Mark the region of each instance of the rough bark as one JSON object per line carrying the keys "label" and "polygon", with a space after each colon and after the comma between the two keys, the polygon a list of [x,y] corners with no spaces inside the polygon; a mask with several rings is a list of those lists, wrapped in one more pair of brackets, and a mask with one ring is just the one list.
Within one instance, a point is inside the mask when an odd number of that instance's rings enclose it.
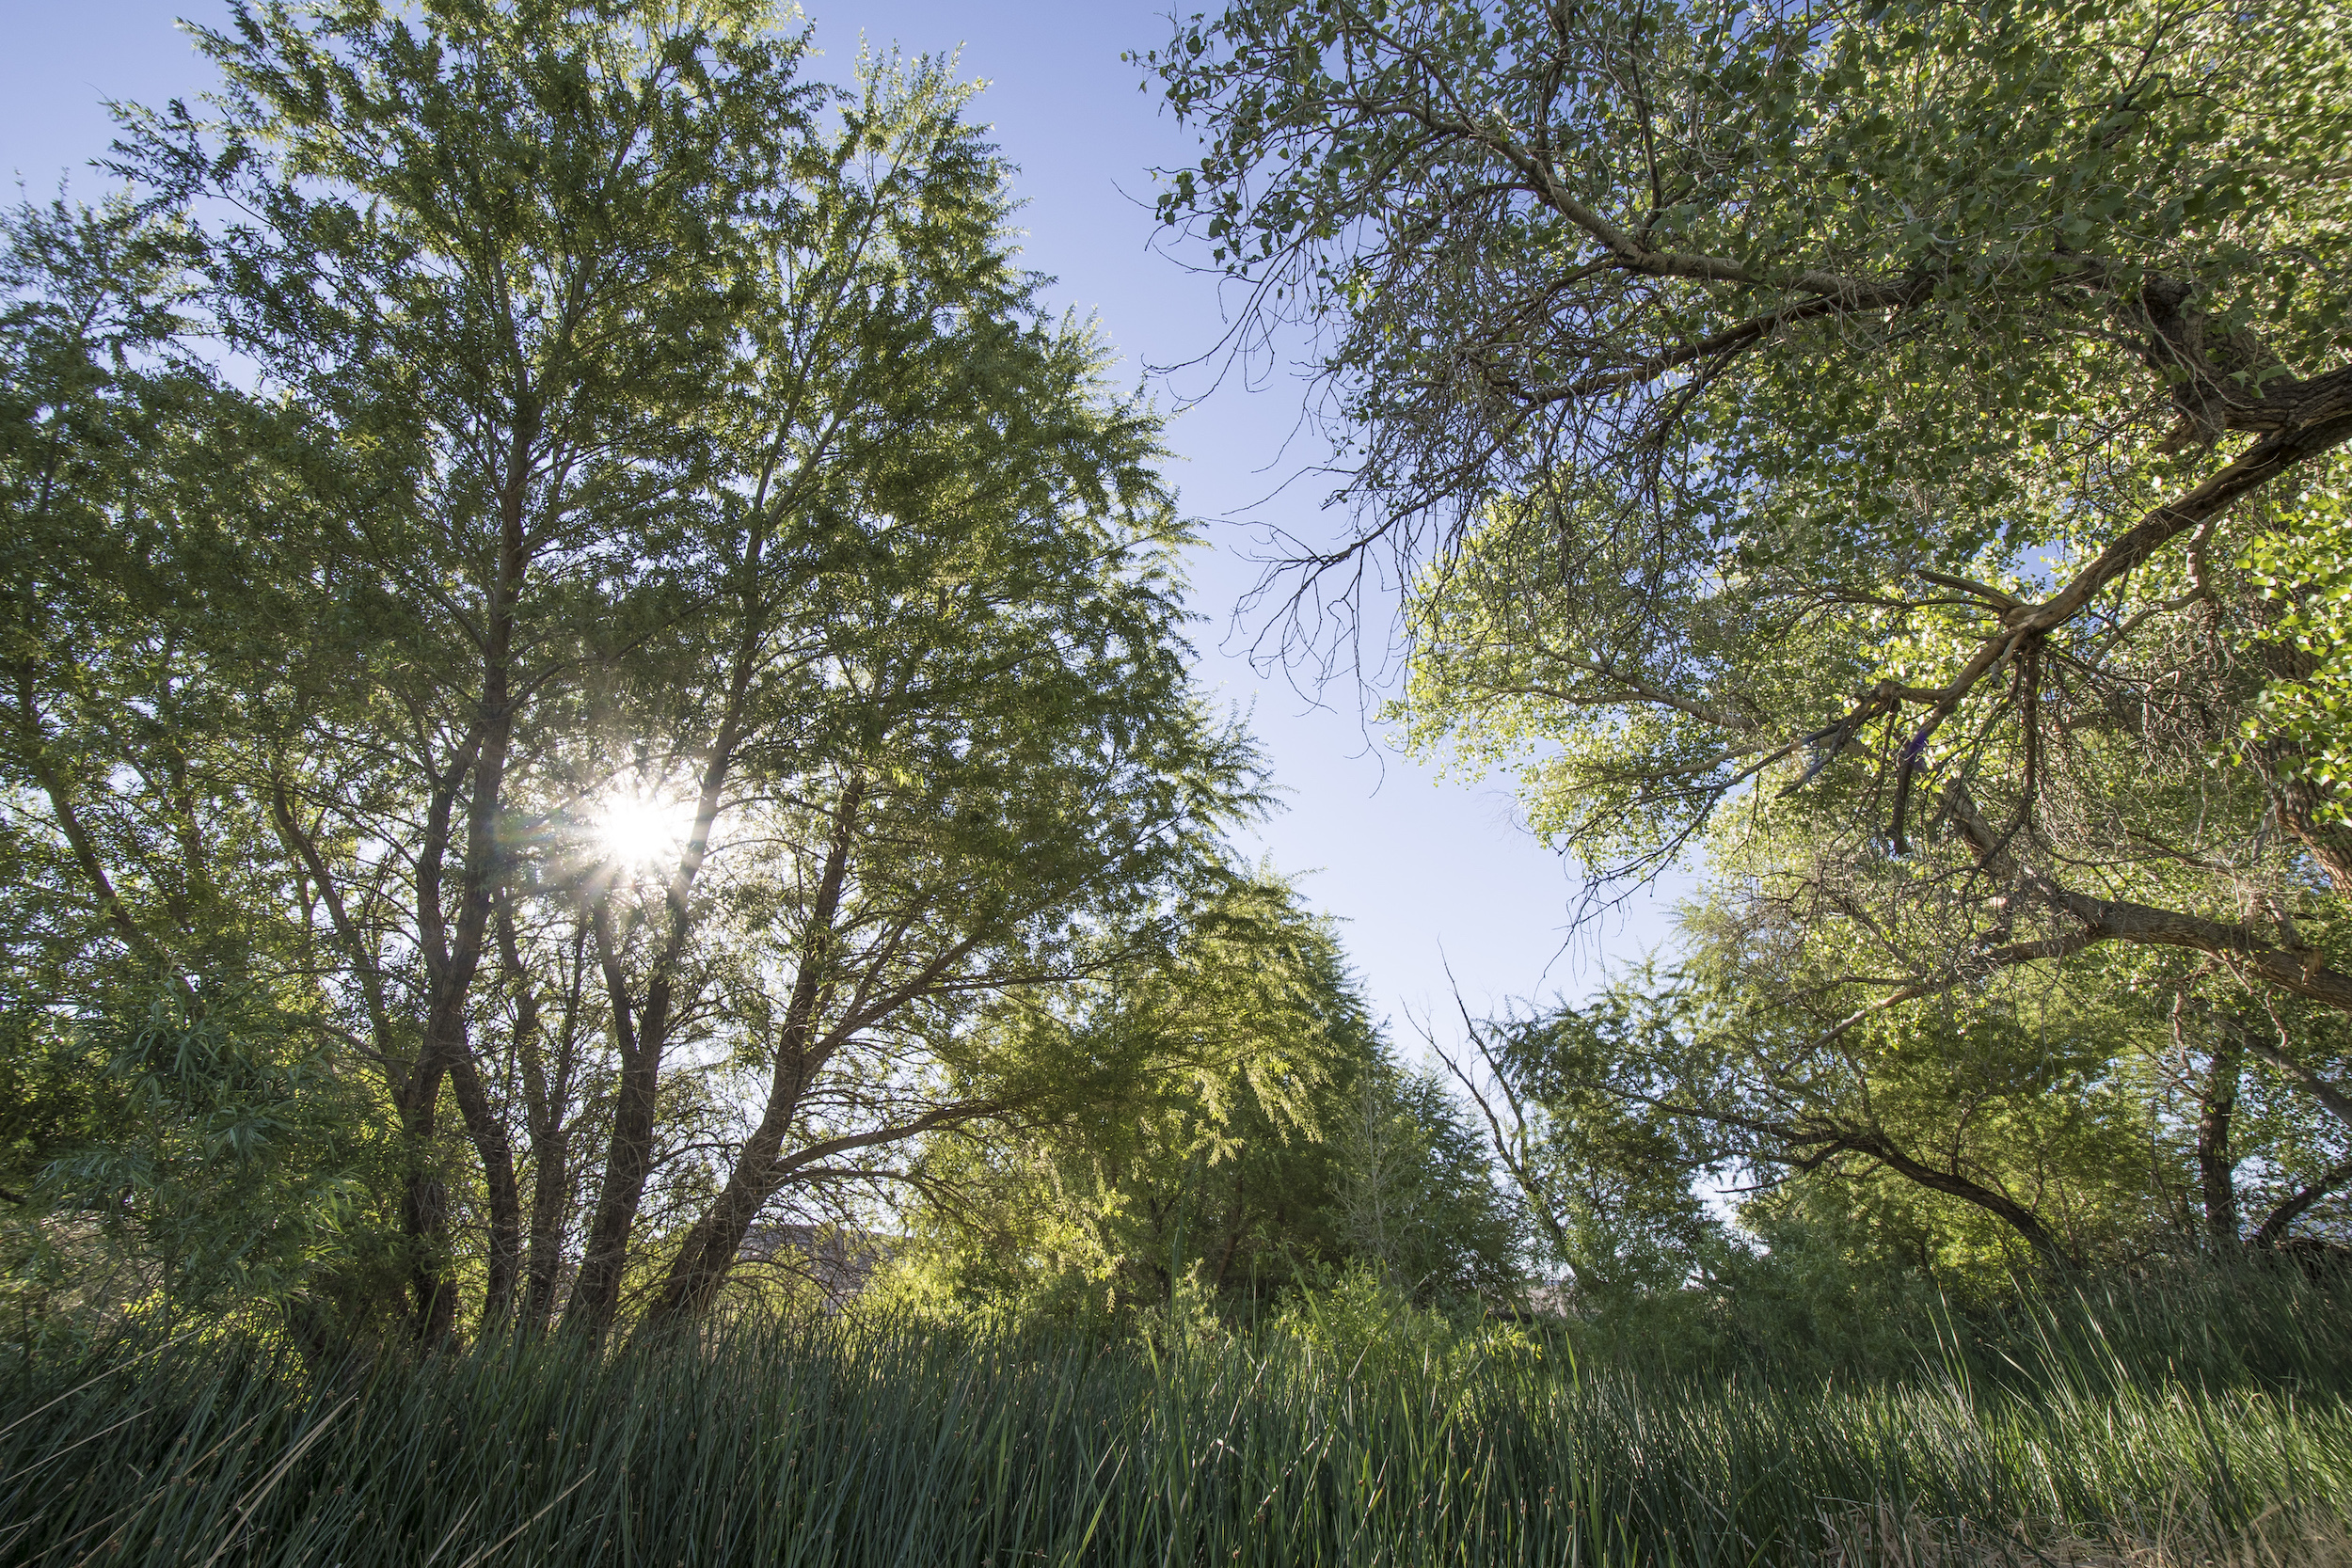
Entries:
{"label": "rough bark", "polygon": [[[2339,1011],[2352,1013],[2352,977],[2329,966],[2315,949],[2285,946],[2252,927],[2124,900],[2109,900],[2072,891],[2046,873],[2015,860],[2004,836],[1993,832],[1963,790],[1953,791],[1949,815],[1987,872],[2005,884],[2019,889],[2051,911],[2071,918],[2077,927],[2064,944],[2068,952],[2106,942],[2181,948],[2220,958],[2233,972]],[[2020,962],[2050,956],[2034,943],[2019,947]]]}

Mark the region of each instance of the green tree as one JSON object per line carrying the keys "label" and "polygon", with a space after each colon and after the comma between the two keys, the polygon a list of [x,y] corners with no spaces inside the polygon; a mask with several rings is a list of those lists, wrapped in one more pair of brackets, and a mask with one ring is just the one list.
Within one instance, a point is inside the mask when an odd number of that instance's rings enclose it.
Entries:
{"label": "green tree", "polygon": [[916,1211],[912,1265],[950,1295],[1095,1312],[1209,1298],[1248,1299],[1288,1281],[1295,1265],[1335,1251],[1327,1205],[1340,1112],[1377,1046],[1327,926],[1299,911],[1289,888],[1262,875],[1202,889],[1167,927],[1164,951],[1001,1014],[994,1027],[1003,1051],[1032,1065],[1034,1097],[1007,1115],[1002,1133],[931,1138],[914,1174],[928,1196]]}
{"label": "green tree", "polygon": [[1476,1138],[1433,1078],[1400,1069],[1376,1034],[1327,922],[1304,913],[1290,888],[1263,870],[1211,889],[1182,911],[1163,952],[1000,1016],[998,1038],[1031,1066],[1037,1086],[993,1127],[930,1139],[911,1176],[919,1185],[911,1248],[900,1261],[910,1289],[965,1301],[1011,1301],[1045,1312],[1214,1309],[1239,1316],[1348,1263],[1361,1264],[1401,1295],[1428,1301],[1506,1295],[1515,1283],[1518,1236]]}
{"label": "green tree", "polygon": [[0,632],[5,853],[11,895],[5,918],[9,996],[18,1006],[104,1006],[109,994],[193,968],[265,964],[288,927],[272,916],[287,887],[265,834],[221,820],[241,781],[225,737],[241,733],[238,693],[283,654],[274,586],[286,563],[258,539],[257,518],[294,488],[282,455],[283,421],[230,388],[184,348],[192,234],[122,203],[79,212],[60,203],[8,214],[0,267],[7,305],[0,318],[0,515],[5,515],[5,624]]}
{"label": "green tree", "polygon": [[21,207],[6,218],[0,343],[0,506],[7,517],[0,638],[0,857],[9,895],[0,915],[1,1055],[13,1260],[118,1303],[147,1290],[171,1307],[266,1303],[308,1312],[307,1286],[331,1275],[361,1287],[381,1259],[368,1239],[386,1171],[367,1131],[376,1106],[341,1034],[309,941],[315,906],[253,801],[252,714],[300,636],[292,609],[300,556],[263,523],[273,517],[298,542],[304,497],[286,413],[240,392],[188,349],[196,237],[185,224],[117,201],[96,210]]}
{"label": "green tree", "polygon": [[[1643,877],[1701,853],[1758,918],[1836,927],[1824,1031],[2100,945],[2178,954],[2252,985],[2283,1018],[2352,1010],[2341,902],[2352,880],[2330,784],[2325,605],[2296,565],[2339,513],[2352,373],[2344,364],[2347,13],[2340,5],[2211,11],[2134,3],[1848,8],[1263,1],[1186,22],[1151,65],[1205,147],[1162,198],[1162,216],[1254,285],[1261,316],[1317,323],[1315,370],[1346,433],[1354,531],[1300,552],[1309,585],[1386,546],[1407,562],[1408,687],[1390,713],[1419,748],[1516,772],[1537,831],[1603,879]],[[2265,1042],[2323,1106],[2341,1101],[2314,1037]]]}
{"label": "green tree", "polygon": [[[123,160],[144,206],[25,214],[12,230],[8,503],[28,520],[10,577],[9,855],[28,895],[8,912],[16,1003],[108,1017],[169,975],[225,975],[334,1045],[309,1093],[394,1134],[412,1323],[429,1342],[455,1332],[464,1295],[483,1326],[692,1317],[717,1300],[753,1224],[771,1206],[886,1187],[906,1140],[997,1113],[1032,1090],[981,1023],[1009,996],[1079,982],[1164,944],[1165,911],[1218,862],[1221,828],[1257,804],[1256,760],[1190,688],[1174,514],[1152,411],[1104,386],[1104,350],[1090,325],[1048,319],[1011,251],[1009,171],[968,120],[969,93],[933,63],[868,58],[848,92],[798,81],[806,38],[749,3],[648,11],[449,2],[397,14],[378,6],[246,6],[199,41],[230,83],[215,114],[135,114]],[[103,1164],[131,1146],[46,1089],[11,1141]],[[209,1017],[210,982],[181,981],[190,1020]]]}
{"label": "green tree", "polygon": [[155,1001],[144,1020],[109,1021],[96,1027],[97,1092],[117,1122],[104,1135],[87,1136],[43,1169],[32,1200],[65,1213],[89,1217],[132,1272],[135,1283],[117,1291],[153,1291],[167,1317],[259,1304],[307,1309],[313,1288],[326,1276],[358,1277],[378,1262],[365,1226],[352,1224],[372,1200],[368,1167],[380,1163],[364,1106],[349,1103],[359,1087],[338,1070],[333,1042],[301,1019],[279,1019],[254,994],[216,985],[201,1006],[170,994]]}
{"label": "green tree", "polygon": [[[445,1184],[430,1155],[445,1080],[454,1093],[488,1201],[487,1314],[508,1311],[522,1265],[522,1208],[512,1147],[469,1025],[488,952],[511,791],[536,768],[534,715],[567,698],[626,587],[658,561],[704,467],[693,415],[727,389],[744,295],[736,275],[773,169],[805,122],[809,92],[792,80],[803,41],[769,32],[763,8],[712,4],[634,20],[563,7],[447,4],[408,18],[376,6],[235,6],[229,29],[196,34],[228,83],[211,123],[181,107],[135,119],[130,167],[173,200],[208,197],[246,216],[207,232],[208,299],[228,340],[307,413],[327,558],[308,617],[361,683],[310,677],[281,726],[289,808],[276,817],[330,911],[402,1127],[417,1156],[406,1200],[421,1333],[437,1338],[453,1321]],[[403,822],[400,832],[336,832],[354,796]],[[336,763],[357,752],[379,775],[358,791]],[[396,846],[380,865],[368,846]]]}
{"label": "green tree", "polygon": [[[1943,1287],[1989,1290],[2022,1273],[2113,1265],[2159,1254],[2275,1246],[2297,1221],[2340,1225],[2341,1140],[2300,1085],[2245,1049],[2264,1019],[2259,1001],[2155,963],[2018,972],[1832,1033],[1806,1001],[1809,949],[1826,944],[1818,927],[1773,946],[1728,925],[1720,905],[1693,921],[1692,950],[1677,970],[1629,972],[1592,1001],[1497,1021],[1479,1029],[1485,1095],[1551,1246],[1582,1290],[1653,1291],[1736,1268],[1746,1241],[1880,1260]],[[2305,1054],[2341,1069],[2341,1026],[2327,1014],[2297,1022]],[[1706,1186],[1751,1194],[1736,1206],[1746,1240],[1722,1228],[1730,1205],[1701,1202]]]}
{"label": "green tree", "polygon": [[1385,1052],[1359,1074],[1352,1102],[1342,1106],[1333,1138],[1338,1162],[1330,1204],[1341,1252],[1369,1269],[1394,1295],[1423,1307],[1510,1300],[1518,1294],[1524,1244],[1522,1213],[1498,1183],[1483,1133],[1437,1071],[1406,1068]]}

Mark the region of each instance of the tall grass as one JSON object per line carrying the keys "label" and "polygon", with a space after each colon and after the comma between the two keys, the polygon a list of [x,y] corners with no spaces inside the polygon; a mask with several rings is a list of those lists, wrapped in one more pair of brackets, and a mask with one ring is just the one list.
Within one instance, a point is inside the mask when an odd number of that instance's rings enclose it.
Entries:
{"label": "tall grass", "polygon": [[1944,1561],[2156,1552],[2178,1560],[2342,1553],[2352,1508],[2352,1342],[2341,1296],[2282,1284],[2256,1307],[2268,1348],[2251,1359],[2157,1300],[2091,1297],[1926,1344],[1909,1375],[1868,1384],[1776,1383],[1766,1366],[1705,1375],[1579,1359],[1573,1338],[1396,1357],[1334,1354],[1286,1337],[1108,1341],[846,1322],[735,1326],[700,1340],[601,1355],[565,1339],[499,1342],[415,1363],[387,1358],[324,1370],[262,1340],[182,1341],[24,1367],[9,1380],[0,1461],[0,1560],[12,1563],[363,1564],[1190,1564]]}

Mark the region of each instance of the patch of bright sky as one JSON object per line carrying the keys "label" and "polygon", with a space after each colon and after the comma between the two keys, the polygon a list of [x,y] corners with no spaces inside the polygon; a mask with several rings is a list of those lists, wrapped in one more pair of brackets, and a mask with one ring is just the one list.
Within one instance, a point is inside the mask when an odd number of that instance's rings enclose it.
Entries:
{"label": "patch of bright sky", "polygon": [[[1330,483],[1308,470],[1325,450],[1299,420],[1304,388],[1281,373],[1246,384],[1200,366],[1152,383],[1164,406],[1191,399],[1170,430],[1184,510],[1205,521],[1208,542],[1191,562],[1203,684],[1250,716],[1288,804],[1244,846],[1300,879],[1311,903],[1340,918],[1350,958],[1402,1044],[1412,1039],[1405,1015],[1450,1020],[1454,982],[1474,1012],[1523,997],[1583,993],[1606,963],[1637,958],[1670,939],[1669,898],[1644,896],[1568,942],[1575,877],[1520,826],[1505,784],[1449,780],[1391,750],[1363,718],[1378,702],[1347,678],[1323,689],[1248,657],[1263,621],[1235,617],[1268,527],[1309,540],[1327,538],[1340,519],[1320,510]],[[1226,331],[1218,284],[1153,251],[1150,167],[1179,166],[1194,144],[1119,55],[1164,41],[1166,15],[1145,0],[978,7],[923,0],[812,6],[824,76],[846,81],[864,38],[911,53],[960,53],[960,73],[989,83],[976,109],[1019,170],[1028,264],[1056,277],[1052,301],[1099,317],[1127,381],[1211,354]],[[224,20],[218,0],[87,0],[68,8],[18,4],[0,68],[0,165],[41,200],[69,174],[72,194],[95,199],[107,186],[87,166],[113,135],[102,100],[196,99],[213,79],[172,19]],[[1389,628],[1375,614],[1365,626],[1375,667]]]}

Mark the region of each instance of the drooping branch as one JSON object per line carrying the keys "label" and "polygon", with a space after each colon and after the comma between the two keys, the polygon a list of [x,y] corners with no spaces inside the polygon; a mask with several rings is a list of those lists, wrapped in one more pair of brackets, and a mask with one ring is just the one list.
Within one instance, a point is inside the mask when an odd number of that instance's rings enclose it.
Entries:
{"label": "drooping branch", "polygon": [[1859,1155],[1916,1184],[1968,1203],[1996,1216],[2017,1232],[2045,1263],[2063,1269],[2074,1261],[2036,1212],[2024,1204],[1955,1170],[1931,1165],[1912,1155],[1877,1125],[1816,1118],[1789,1123],[1731,1110],[1619,1090],[1626,1097],[1670,1116],[1729,1127],[1761,1140],[1741,1151],[1748,1159],[1806,1172],[1818,1170],[1841,1155]]}
{"label": "drooping branch", "polygon": [[2258,1034],[2250,1034],[2248,1046],[2265,1061],[2280,1071],[2307,1092],[2348,1128],[2352,1128],[2352,1097],[2337,1087],[2317,1072],[2284,1050],[2280,1044],[2270,1040]]}
{"label": "drooping branch", "polygon": [[2252,1246],[2266,1249],[2276,1248],[2284,1239],[2290,1226],[2326,1197],[2352,1184],[2352,1159],[2347,1159],[2331,1167],[2313,1181],[2277,1206],[2249,1240]]}

